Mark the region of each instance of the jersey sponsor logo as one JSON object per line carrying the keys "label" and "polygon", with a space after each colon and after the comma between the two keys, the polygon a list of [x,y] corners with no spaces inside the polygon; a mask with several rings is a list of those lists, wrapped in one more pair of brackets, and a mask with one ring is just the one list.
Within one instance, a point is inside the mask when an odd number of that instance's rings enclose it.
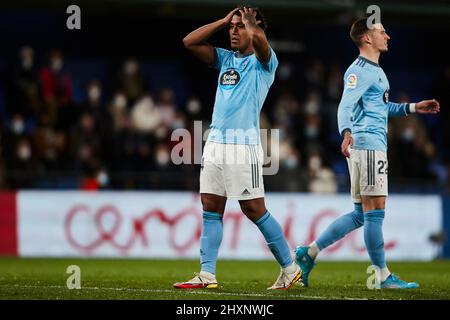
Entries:
{"label": "jersey sponsor logo", "polygon": [[357,82],[357,78],[356,74],[351,73],[347,78],[346,85],[346,87],[351,89],[356,88]]}
{"label": "jersey sponsor logo", "polygon": [[389,90],[386,90],[383,95],[383,99],[384,103],[388,103],[389,99]]}
{"label": "jersey sponsor logo", "polygon": [[235,86],[239,83],[241,78],[239,72],[238,73],[235,69],[231,69],[221,74],[220,79],[220,85],[223,86],[230,87]]}

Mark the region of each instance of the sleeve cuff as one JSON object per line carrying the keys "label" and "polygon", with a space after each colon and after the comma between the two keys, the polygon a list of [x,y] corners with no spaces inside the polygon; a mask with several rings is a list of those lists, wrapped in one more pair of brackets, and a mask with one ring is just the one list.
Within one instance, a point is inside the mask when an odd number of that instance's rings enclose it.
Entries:
{"label": "sleeve cuff", "polygon": [[414,113],[416,112],[416,107],[415,109],[416,103],[408,103],[406,107],[406,110],[407,114]]}
{"label": "sleeve cuff", "polygon": [[346,132],[352,133],[351,130],[352,129],[347,128],[345,129],[341,132],[341,136],[343,137],[344,136]]}

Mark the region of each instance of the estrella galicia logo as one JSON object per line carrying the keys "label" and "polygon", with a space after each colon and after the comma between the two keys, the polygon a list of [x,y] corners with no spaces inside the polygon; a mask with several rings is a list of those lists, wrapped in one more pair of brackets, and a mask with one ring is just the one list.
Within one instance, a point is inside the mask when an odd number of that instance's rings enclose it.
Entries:
{"label": "estrella galicia logo", "polygon": [[386,90],[383,95],[383,99],[384,103],[388,103],[389,99],[389,90]]}
{"label": "estrella galicia logo", "polygon": [[226,88],[230,88],[230,89],[238,84],[240,80],[240,74],[235,69],[231,69],[221,74],[220,79],[220,85]]}

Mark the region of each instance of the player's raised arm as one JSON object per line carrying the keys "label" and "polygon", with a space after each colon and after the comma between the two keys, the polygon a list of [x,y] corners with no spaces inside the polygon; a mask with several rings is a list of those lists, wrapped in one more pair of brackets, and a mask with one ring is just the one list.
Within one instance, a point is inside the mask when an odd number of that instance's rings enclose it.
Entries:
{"label": "player's raised arm", "polygon": [[411,113],[428,114],[437,114],[440,110],[440,106],[439,102],[434,99],[430,100],[424,100],[420,102],[416,103],[401,103],[403,104],[388,102],[388,112],[389,116],[405,116]]}
{"label": "player's raised arm", "polygon": [[242,18],[242,22],[247,30],[251,40],[252,45],[255,51],[255,54],[258,60],[263,63],[267,63],[270,58],[270,51],[269,44],[264,31],[259,25],[261,22],[260,20],[256,20],[257,13],[254,9],[245,7],[239,10]]}
{"label": "player's raised arm", "polygon": [[193,31],[186,36],[183,40],[184,46],[194,54],[198,58],[206,64],[211,65],[214,63],[215,56],[214,49],[211,45],[206,42],[213,34],[229,25],[234,13],[240,9],[236,8],[227,14],[227,16],[214,22],[201,27]]}

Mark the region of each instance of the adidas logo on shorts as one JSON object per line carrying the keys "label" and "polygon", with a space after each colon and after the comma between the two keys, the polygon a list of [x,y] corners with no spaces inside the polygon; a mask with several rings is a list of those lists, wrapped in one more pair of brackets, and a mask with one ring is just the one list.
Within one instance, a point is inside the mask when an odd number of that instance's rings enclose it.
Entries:
{"label": "adidas logo on shorts", "polygon": [[250,195],[250,191],[249,193],[248,189],[245,189],[242,193],[242,195]]}

